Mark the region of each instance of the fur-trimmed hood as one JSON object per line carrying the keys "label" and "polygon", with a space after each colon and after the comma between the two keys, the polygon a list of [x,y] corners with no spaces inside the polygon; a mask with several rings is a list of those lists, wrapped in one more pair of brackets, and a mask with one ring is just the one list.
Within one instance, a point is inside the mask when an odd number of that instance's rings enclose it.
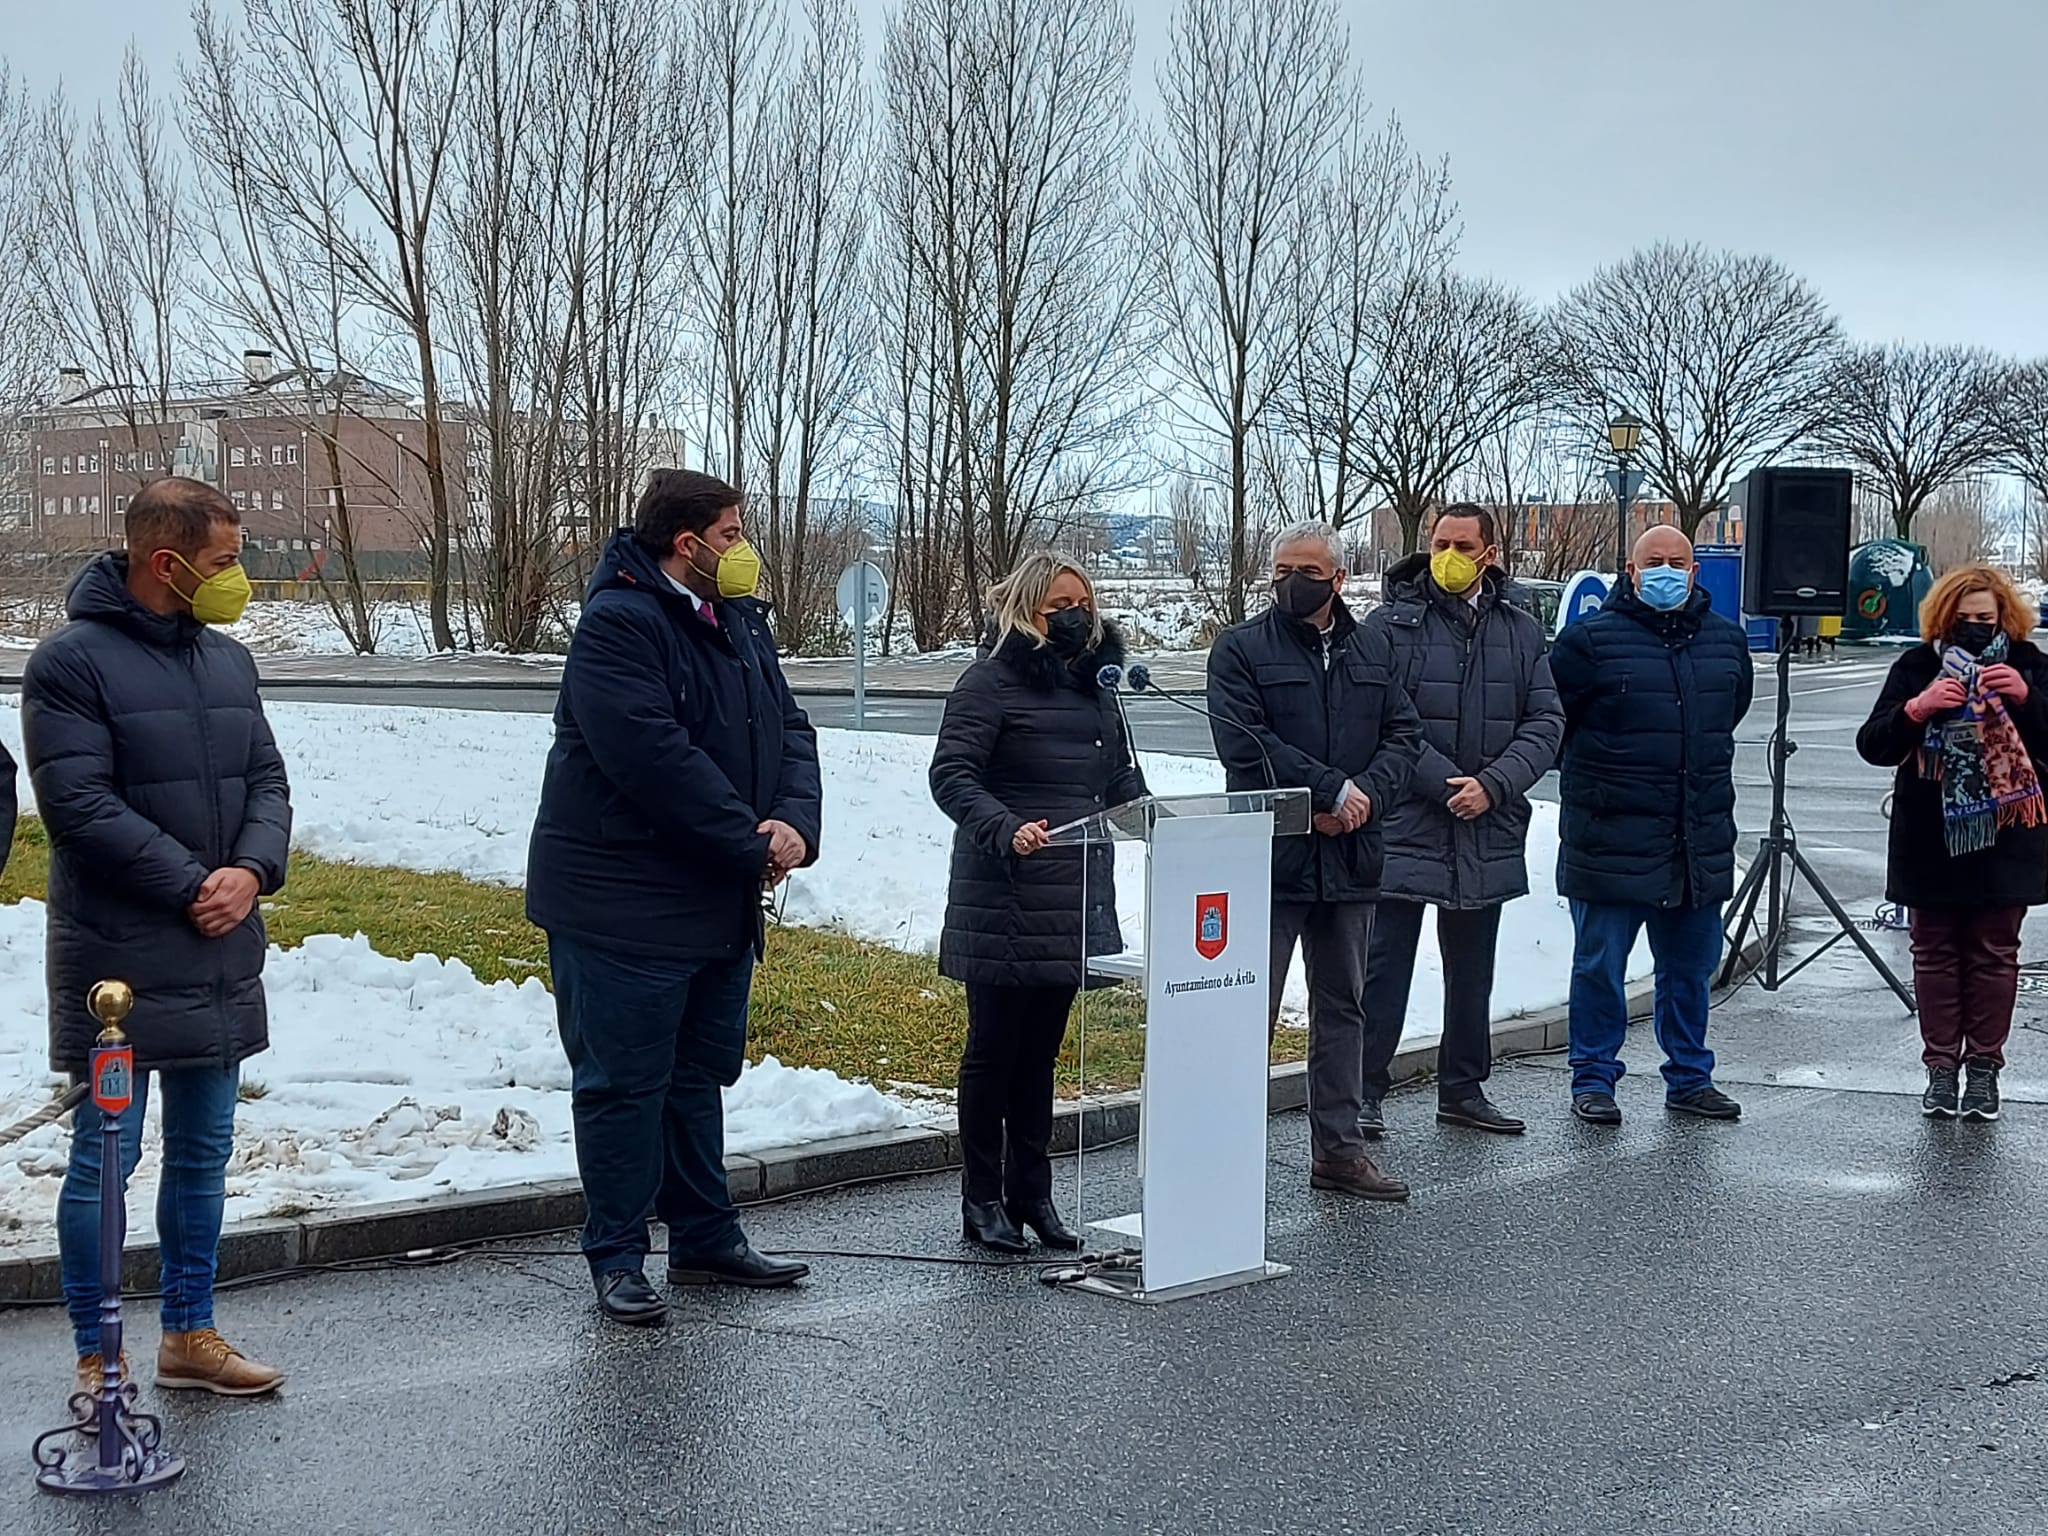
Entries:
{"label": "fur-trimmed hood", "polygon": [[1049,645],[1011,630],[993,649],[993,658],[1017,674],[1027,685],[1040,692],[1050,692],[1061,686],[1063,671],[1070,671],[1074,679],[1094,687],[1096,675],[1103,666],[1123,667],[1126,655],[1126,641],[1122,629],[1111,620],[1102,620],[1102,642],[1070,663],[1064,663]]}

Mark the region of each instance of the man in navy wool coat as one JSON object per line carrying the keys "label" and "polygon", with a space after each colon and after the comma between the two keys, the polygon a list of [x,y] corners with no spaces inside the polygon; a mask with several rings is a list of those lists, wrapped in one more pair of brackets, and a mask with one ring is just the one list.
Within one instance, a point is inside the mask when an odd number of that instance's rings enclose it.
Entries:
{"label": "man in navy wool coat", "polygon": [[789,1286],[808,1270],[753,1251],[738,1223],[724,1168],[722,1090],[737,1081],[744,1059],[751,977],[764,943],[763,893],[817,858],[822,800],[816,734],[789,691],[756,589],[760,562],[742,535],[740,493],[711,476],[681,469],[656,471],[636,509],[635,526],[612,537],[593,576],[567,657],[528,866],[528,913],[547,934],[560,1029],[570,1063],[576,1147],[588,1212],[582,1242],[604,1315],[631,1325],[663,1322],[667,1307],[644,1276],[650,1208],[667,1228],[671,1285]]}

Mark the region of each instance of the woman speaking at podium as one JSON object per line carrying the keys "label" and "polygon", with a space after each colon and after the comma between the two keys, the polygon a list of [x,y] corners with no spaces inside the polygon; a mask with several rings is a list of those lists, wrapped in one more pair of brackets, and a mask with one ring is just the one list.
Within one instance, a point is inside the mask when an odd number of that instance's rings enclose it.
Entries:
{"label": "woman speaking at podium", "polygon": [[1121,952],[1110,849],[1048,848],[1048,830],[1143,795],[1146,791],[1114,695],[1123,660],[1123,637],[1097,614],[1093,586],[1078,564],[1048,552],[1030,554],[990,593],[994,630],[983,656],[963,674],[948,700],[929,773],[934,800],[956,826],[940,955],[941,974],[966,985],[968,1035],[959,1074],[957,1108],[963,1151],[963,1228],[966,1239],[999,1253],[1024,1254],[1026,1227],[1048,1247],[1071,1250],[1082,1246],[1053,1206],[1049,1144],[1053,1121],[1054,1069],[1075,995],[1085,984],[1083,953]]}

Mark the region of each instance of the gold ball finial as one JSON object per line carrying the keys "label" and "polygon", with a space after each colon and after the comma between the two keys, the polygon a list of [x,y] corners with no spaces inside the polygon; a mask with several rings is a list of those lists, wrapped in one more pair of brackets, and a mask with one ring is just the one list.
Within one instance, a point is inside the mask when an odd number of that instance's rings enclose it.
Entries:
{"label": "gold ball finial", "polygon": [[118,980],[103,980],[93,986],[88,995],[88,1008],[101,1025],[110,1029],[118,1029],[131,1012],[134,1004],[133,990],[127,982]]}

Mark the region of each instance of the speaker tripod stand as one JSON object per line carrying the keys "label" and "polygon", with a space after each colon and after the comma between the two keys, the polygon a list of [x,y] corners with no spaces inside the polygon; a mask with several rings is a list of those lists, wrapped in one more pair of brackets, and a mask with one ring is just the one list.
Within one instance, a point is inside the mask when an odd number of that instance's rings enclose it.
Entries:
{"label": "speaker tripod stand", "polygon": [[[1757,853],[1731,906],[1734,916],[1726,956],[1716,985],[1727,986],[1733,978],[1752,927],[1764,946],[1758,974],[1763,990],[1773,993],[1848,937],[1910,1013],[1918,1010],[1912,991],[1892,970],[1799,850],[1795,832],[1786,810],[1787,764],[1798,748],[1789,738],[1790,662],[1798,631],[1797,620],[1780,618],[1777,661],[1776,727],[1770,743],[1771,818]],[[1781,955],[1790,922],[1792,886],[1802,878],[1833,918],[1839,932],[1788,969],[1780,971]],[[1760,903],[1766,907],[1761,920],[1758,913]]]}

